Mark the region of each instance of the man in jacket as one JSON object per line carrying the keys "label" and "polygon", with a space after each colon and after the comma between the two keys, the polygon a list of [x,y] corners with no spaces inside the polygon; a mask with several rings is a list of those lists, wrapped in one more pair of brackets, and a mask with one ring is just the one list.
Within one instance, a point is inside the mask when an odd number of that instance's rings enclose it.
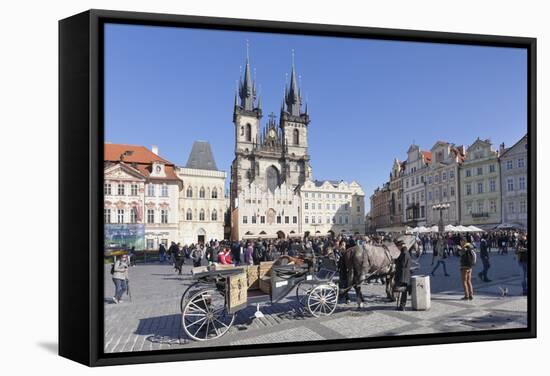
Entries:
{"label": "man in jacket", "polygon": [[461,276],[464,292],[464,297],[460,300],[473,300],[473,286],[471,280],[472,269],[475,264],[475,260],[476,258],[472,244],[462,240],[461,244],[458,248],[460,259],[460,266]]}
{"label": "man in jacket", "polygon": [[113,268],[112,279],[115,286],[115,294],[112,299],[113,303],[117,304],[121,302],[122,296],[125,291],[127,291],[128,285],[128,271],[129,263],[127,255],[122,255],[114,264]]}
{"label": "man in jacket", "polygon": [[395,282],[395,289],[401,293],[401,297],[399,305],[398,310],[404,311],[406,304],[409,287],[411,272],[410,273],[411,263],[411,258],[406,245],[402,245],[400,249],[400,253],[399,257],[395,260],[396,265]]}
{"label": "man in jacket", "polygon": [[491,282],[491,281],[487,276],[488,271],[490,267],[489,256],[489,249],[488,245],[487,236],[485,235],[484,234],[480,241],[480,255],[483,266],[483,270],[482,271],[478,273],[479,279],[485,282]]}

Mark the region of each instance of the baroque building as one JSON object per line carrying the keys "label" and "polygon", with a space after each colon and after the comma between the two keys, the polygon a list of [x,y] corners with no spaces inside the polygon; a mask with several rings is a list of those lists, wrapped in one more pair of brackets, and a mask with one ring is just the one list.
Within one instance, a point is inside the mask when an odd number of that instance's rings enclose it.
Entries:
{"label": "baroque building", "polygon": [[528,194],[527,188],[528,184],[527,153],[528,148],[527,141],[527,134],[515,144],[509,148],[505,148],[503,143],[500,148],[500,163],[501,181],[502,203],[502,222],[508,224],[519,226],[527,229],[527,198]]}
{"label": "baroque building", "polygon": [[427,192],[427,196],[426,223],[430,226],[439,224],[440,215],[439,211],[434,210],[433,206],[439,204],[448,204],[449,206],[441,212],[444,225],[450,224],[454,225],[458,225],[460,221],[459,168],[464,160],[465,154],[465,150],[463,146],[456,146],[450,143],[443,141],[438,141],[431,149],[432,160],[426,172]]}
{"label": "baroque building", "polygon": [[492,228],[501,223],[501,197],[500,166],[498,156],[498,151],[493,150],[490,140],[482,140],[478,138],[473,144],[468,147],[463,164],[459,167],[460,177],[461,213],[461,224],[468,226],[473,225],[483,228]]}
{"label": "baroque building", "polygon": [[144,245],[146,249],[157,249],[160,243],[167,244],[178,239],[178,200],[181,182],[176,173],[174,164],[158,155],[158,148],[154,147],[150,150],[143,146],[105,143],[104,155],[105,165],[104,174],[105,178],[104,191],[104,219],[106,223],[135,224],[143,224],[143,232],[140,236],[144,238]]}
{"label": "baroque building", "polygon": [[389,183],[385,183],[383,186],[376,189],[370,198],[371,206],[371,224],[372,228],[371,231],[386,232],[391,226],[391,206],[392,202],[391,197],[391,193]]}
{"label": "baroque building", "polygon": [[182,189],[179,195],[179,242],[186,245],[206,242],[212,240],[224,240],[224,218],[227,207],[227,202],[224,192],[226,173],[218,169],[209,143],[204,141],[195,141],[185,166],[177,168],[177,176],[182,182]]}

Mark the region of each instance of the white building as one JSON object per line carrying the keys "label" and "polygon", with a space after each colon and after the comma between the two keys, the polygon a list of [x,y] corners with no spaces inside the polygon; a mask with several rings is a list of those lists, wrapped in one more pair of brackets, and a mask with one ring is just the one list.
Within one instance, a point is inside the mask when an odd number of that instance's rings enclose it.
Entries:
{"label": "white building", "polygon": [[352,234],[356,232],[360,233],[364,233],[365,225],[364,221],[365,213],[364,203],[365,195],[360,185],[354,181],[349,184],[343,181],[316,181],[307,180],[300,189],[301,199],[302,221],[302,232],[307,235],[325,236],[329,234],[336,235],[341,233]]}
{"label": "white building", "polygon": [[526,135],[510,148],[505,148],[501,145],[500,163],[501,179],[502,205],[502,223],[518,225],[527,229],[528,220],[527,193],[528,180],[527,151],[527,135]]}
{"label": "white building", "polygon": [[410,226],[414,227],[422,225],[426,225],[426,196],[427,192],[425,180],[432,157],[431,152],[427,151],[422,151],[419,146],[412,144],[408,150],[406,163],[404,164],[403,183],[403,206],[404,210],[403,215],[403,222]]}
{"label": "white building", "polygon": [[193,145],[186,166],[177,168],[177,176],[182,181],[183,188],[180,192],[179,199],[179,242],[189,245],[212,240],[224,240],[224,215],[227,209],[228,202],[224,196],[226,173],[217,169],[213,154],[209,142],[197,141]]}

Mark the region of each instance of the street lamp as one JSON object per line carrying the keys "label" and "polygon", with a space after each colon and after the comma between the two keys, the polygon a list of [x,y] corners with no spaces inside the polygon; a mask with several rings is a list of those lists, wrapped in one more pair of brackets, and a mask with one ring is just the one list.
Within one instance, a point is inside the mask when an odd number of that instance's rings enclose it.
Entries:
{"label": "street lamp", "polygon": [[444,231],[443,215],[442,215],[444,210],[448,209],[450,206],[449,202],[444,204],[436,204],[432,206],[432,209],[435,210],[439,211],[439,216],[438,229],[439,233],[443,233]]}

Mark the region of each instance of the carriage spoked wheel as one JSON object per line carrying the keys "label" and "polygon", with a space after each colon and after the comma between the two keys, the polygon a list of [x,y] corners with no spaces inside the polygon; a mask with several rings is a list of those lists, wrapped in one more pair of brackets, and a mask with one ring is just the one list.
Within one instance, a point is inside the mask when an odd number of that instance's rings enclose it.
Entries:
{"label": "carriage spoked wheel", "polygon": [[309,291],[306,302],[306,306],[309,312],[315,317],[328,316],[334,312],[336,308],[338,300],[338,288],[336,285],[328,284],[322,284],[316,286]]}
{"label": "carriage spoked wheel", "polygon": [[210,289],[204,289],[197,292],[191,296],[185,305],[182,315],[182,323],[184,330],[189,337],[198,341],[203,341],[218,338],[222,336],[229,330],[235,319],[235,315],[228,313],[225,303],[225,297],[221,292],[214,288]]}

